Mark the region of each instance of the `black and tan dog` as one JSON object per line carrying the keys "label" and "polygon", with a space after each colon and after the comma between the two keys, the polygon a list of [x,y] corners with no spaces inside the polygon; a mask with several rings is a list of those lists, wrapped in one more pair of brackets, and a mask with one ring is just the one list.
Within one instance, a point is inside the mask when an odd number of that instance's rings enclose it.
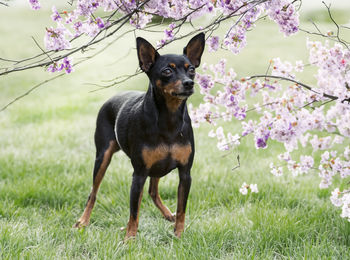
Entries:
{"label": "black and tan dog", "polygon": [[[93,185],[83,214],[74,227],[82,227],[88,225],[99,187],[113,154],[121,149],[125,152],[130,159],[134,169],[130,195],[130,218],[127,226],[126,239],[136,236],[139,219],[139,211],[144,184],[148,176],[150,177],[149,193],[155,204],[167,220],[175,222],[175,236],[180,237],[184,229],[185,214],[186,204],[191,184],[190,172],[195,152],[194,145],[193,131],[187,109],[186,100],[193,92],[195,68],[199,66],[205,43],[205,34],[201,33],[191,39],[183,51],[183,55],[160,55],[152,45],[144,39],[140,37],[136,39],[138,56],[140,67],[148,76],[150,81],[147,92],[127,92],[114,96],[103,105],[98,114],[95,136],[96,152],[96,157],[93,175]],[[178,198],[176,215],[174,216],[167,207],[163,205],[158,192],[159,179],[178,167],[179,175]]]}

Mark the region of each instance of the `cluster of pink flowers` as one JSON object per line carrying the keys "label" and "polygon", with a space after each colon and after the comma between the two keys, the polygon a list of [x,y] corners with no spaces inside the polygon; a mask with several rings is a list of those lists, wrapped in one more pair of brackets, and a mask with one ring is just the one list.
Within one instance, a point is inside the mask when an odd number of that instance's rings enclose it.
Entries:
{"label": "cluster of pink flowers", "polygon": [[350,223],[350,189],[340,192],[339,188],[336,188],[332,193],[331,200],[332,204],[336,206],[337,207],[341,207],[342,209],[341,217],[344,218],[346,218]]}
{"label": "cluster of pink flowers", "polygon": [[[248,2],[239,0],[237,1],[218,1],[216,8],[226,15],[233,14],[239,18],[231,27],[225,35],[223,43],[229,50],[236,54],[237,54],[247,45],[246,33],[254,27],[256,22],[262,14],[267,13],[269,17],[279,25],[281,31],[287,36],[297,32],[299,23],[299,16],[295,9],[295,8],[291,1],[285,0],[280,0],[268,1],[264,3],[254,1]],[[215,41],[208,41],[210,50],[217,49],[211,46],[216,46]]]}
{"label": "cluster of pink flowers", "polygon": [[[350,107],[348,101],[350,97],[349,85],[350,73],[350,51],[337,44],[331,46],[317,42],[306,41],[310,52],[309,61],[311,66],[318,68],[316,76],[318,84],[310,90],[296,83],[292,83],[287,85],[274,78],[251,79],[247,78],[238,79],[232,68],[227,70],[225,60],[221,60],[217,65],[203,65],[203,74],[198,74],[197,79],[204,102],[197,108],[191,107],[190,114],[195,126],[207,121],[216,127],[216,131],[210,131],[209,136],[218,138],[218,149],[227,150],[240,144],[240,139],[249,135],[253,135],[257,149],[265,149],[272,140],[282,143],[287,151],[278,156],[281,164],[276,166],[270,163],[271,173],[276,176],[282,176],[285,168],[295,176],[313,171],[317,172],[321,179],[320,188],[328,188],[336,176],[344,179],[350,177],[350,148],[343,145],[345,137],[350,137]],[[304,62],[298,61],[294,64],[276,58],[271,60],[270,68],[272,76],[295,80],[298,73],[304,70]],[[234,118],[241,121],[242,131],[240,135],[218,125],[220,119],[231,122]],[[297,160],[293,159],[293,152],[300,147],[312,147],[313,153],[318,153],[322,156],[319,161],[314,161],[314,156],[308,155],[301,155]],[[247,95],[254,97],[260,94],[262,102],[248,108]],[[260,116],[258,120],[247,119],[247,112],[252,110]],[[329,94],[333,97],[334,101],[326,107],[321,103],[329,101]],[[343,194],[344,208],[349,207],[347,196]],[[318,105],[309,109],[315,101]],[[338,152],[330,149],[337,147]],[[346,212],[342,216],[348,216]],[[344,149],[342,153],[338,151]]]}
{"label": "cluster of pink flowers", "polygon": [[224,131],[222,127],[221,126],[217,128],[215,132],[212,129],[209,133],[208,136],[213,138],[216,137],[218,141],[217,146],[219,150],[228,150],[235,146],[239,145],[240,143],[240,136],[237,134],[233,135],[230,133],[227,134],[227,137],[224,133]]}
{"label": "cluster of pink flowers", "polygon": [[130,24],[134,26],[138,29],[142,29],[143,28],[150,22],[151,22],[153,16],[145,13],[140,13],[142,14],[137,13],[133,15],[132,16],[130,20]]}
{"label": "cluster of pink flowers", "polygon": [[[236,79],[236,74],[232,68],[226,73],[226,60],[222,59],[218,64],[208,66],[204,63],[203,68],[203,72],[212,72],[213,75],[203,74],[205,75],[197,74],[197,81],[200,87],[200,91],[204,96],[205,106],[201,106],[200,109],[195,109],[191,110],[192,119],[195,126],[202,122],[207,121],[212,123],[218,118],[224,118],[224,120],[229,121],[234,117],[242,121],[246,116],[247,105],[241,103],[245,101],[247,87],[246,83]],[[212,93],[212,89],[215,84],[223,85],[222,89],[217,90],[215,94]]]}
{"label": "cluster of pink flowers", "polygon": [[223,43],[229,50],[236,54],[240,52],[247,44],[246,37],[247,31],[251,29],[254,25],[254,24],[263,12],[263,11],[266,6],[262,5],[258,5],[253,2],[249,4],[244,4],[243,1],[227,1],[224,3],[228,2],[228,5],[223,5],[230,10],[239,10],[237,14],[241,15],[241,19],[236,22],[229,30],[226,34]]}
{"label": "cluster of pink flowers", "polygon": [[37,10],[41,8],[40,2],[37,0],[29,0],[29,3],[31,7],[33,10]]}
{"label": "cluster of pink flowers", "polygon": [[219,46],[219,37],[217,36],[213,36],[209,38],[207,42],[207,43],[209,47],[208,51],[210,52],[214,52],[218,50]]}
{"label": "cluster of pink flowers", "polygon": [[[158,15],[167,18],[172,18],[176,20],[185,18],[189,20],[208,14],[214,15],[220,13],[237,17],[232,26],[222,39],[223,46],[237,54],[246,44],[246,32],[252,28],[259,17],[266,11],[272,19],[280,25],[282,31],[287,35],[296,32],[298,25],[298,17],[293,6],[290,1],[284,0],[272,1],[253,1],[247,2],[242,0],[234,1],[217,1],[207,0],[203,1],[195,0],[182,1],[178,0],[152,0],[146,1],[124,0],[79,0],[75,2],[75,9],[68,11],[59,11],[53,6],[51,19],[57,23],[57,28],[50,27],[46,30],[45,41],[46,49],[57,51],[70,48],[72,39],[84,34],[90,37],[96,37],[101,30],[108,28],[111,24],[109,20],[101,18],[97,14],[98,9],[111,14],[117,11],[123,14],[129,14],[133,12],[130,18],[130,24],[141,30],[152,21],[153,15]],[[158,42],[158,47],[162,47],[166,43],[172,41],[174,37],[174,28],[176,28],[176,23],[172,23],[165,31],[165,37]],[[213,36],[208,41],[210,51],[216,51],[220,45],[219,36]],[[40,3],[36,0],[28,0],[34,10],[40,8]]]}
{"label": "cluster of pink flowers", "polygon": [[212,0],[190,0],[186,1],[180,0],[151,0],[146,4],[144,9],[146,13],[151,13],[156,14],[162,17],[169,18],[173,18],[176,20],[182,19],[183,17],[187,17],[188,20],[198,17],[208,13],[214,13],[215,7]]}
{"label": "cluster of pink flowers", "polygon": [[176,23],[172,23],[167,27],[169,28],[164,30],[164,36],[165,34],[164,38],[157,42],[157,47],[161,47],[165,45],[167,43],[173,40],[174,38],[174,30],[176,27]]}
{"label": "cluster of pink flowers", "polygon": [[72,46],[71,45],[68,39],[70,35],[70,33],[65,27],[61,26],[60,26],[56,28],[50,27],[51,28],[46,28],[46,32],[44,40],[45,46],[47,50],[52,50],[56,51],[70,48]]}
{"label": "cluster of pink flowers", "polygon": [[268,13],[269,17],[277,23],[279,24],[281,32],[286,36],[288,36],[298,31],[299,16],[295,9],[294,5],[290,1],[282,0],[276,0],[272,1],[268,1],[266,4],[266,9],[268,9]]}
{"label": "cluster of pink flowers", "polygon": [[49,65],[47,70],[52,73],[55,72],[59,72],[63,70],[68,74],[74,71],[73,66],[72,58],[70,57],[66,57],[61,60],[62,61],[54,62],[53,64]]}
{"label": "cluster of pink flowers", "polygon": [[[334,44],[334,46],[329,46],[329,43],[327,41],[323,44],[317,41],[307,41],[307,46],[310,52],[309,63],[314,64],[318,67],[318,72],[316,76],[320,93],[326,93],[334,96],[339,97],[339,101],[350,98],[350,92],[347,86],[350,86],[350,51],[338,43]],[[341,111],[342,109],[338,110]]]}
{"label": "cluster of pink flowers", "polygon": [[[54,5],[52,8],[52,12],[51,19],[57,23],[57,29],[52,28],[48,30],[44,39],[45,40],[46,48],[49,50],[60,50],[70,48],[70,41],[75,38],[83,34],[93,37],[97,35],[100,31],[109,24],[101,18],[93,15],[93,12],[96,11],[99,6],[100,5],[98,1],[78,1],[76,9],[71,12],[64,11],[60,13]],[[80,18],[82,16],[87,18],[81,22]],[[65,25],[70,25],[70,28],[69,28]]]}
{"label": "cluster of pink flowers", "polygon": [[249,190],[252,192],[250,193],[258,193],[258,189],[257,184],[250,184],[250,185],[245,182],[244,181],[240,189],[239,190],[240,193],[244,195],[247,195]]}

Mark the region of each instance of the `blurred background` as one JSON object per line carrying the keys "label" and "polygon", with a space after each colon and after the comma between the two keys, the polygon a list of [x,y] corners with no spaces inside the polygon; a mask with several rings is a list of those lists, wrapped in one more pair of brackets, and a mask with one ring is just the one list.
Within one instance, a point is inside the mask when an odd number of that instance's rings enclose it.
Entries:
{"label": "blurred background", "polygon": [[[148,82],[146,75],[142,74],[127,81],[102,90],[95,91],[99,86],[114,83],[116,77],[134,73],[138,66],[135,44],[135,35],[127,34],[113,44],[114,37],[87,51],[74,56],[74,64],[112,43],[105,51],[93,58],[76,66],[73,73],[46,83],[16,102],[0,113],[0,252],[7,252],[7,257],[52,258],[100,258],[104,256],[110,258],[128,257],[130,253],[147,255],[151,258],[169,255],[183,259],[202,259],[228,257],[242,253],[241,259],[253,254],[252,245],[266,258],[270,259],[282,256],[305,256],[305,252],[310,253],[313,259],[326,256],[331,251],[335,259],[345,259],[343,253],[349,253],[350,229],[339,216],[339,212],[329,202],[330,191],[318,189],[319,178],[316,174],[293,178],[287,174],[278,180],[270,174],[269,163],[276,160],[276,155],[283,151],[283,146],[271,142],[268,150],[255,150],[252,139],[244,139],[238,149],[229,154],[219,152],[216,148],[216,140],[207,138],[211,126],[205,125],[195,131],[196,145],[196,156],[192,174],[194,179],[188,209],[189,222],[188,235],[181,241],[172,241],[170,224],[163,221],[147,196],[143,199],[140,243],[119,249],[124,234],[118,229],[125,225],[128,217],[128,198],[132,170],[127,157],[121,153],[115,155],[101,188],[100,196],[92,217],[92,224],[86,232],[74,232],[70,228],[81,213],[90,188],[95,151],[93,137],[97,112],[105,100],[121,90],[147,90]],[[216,63],[223,57],[227,59],[227,66],[234,68],[239,78],[255,74],[265,73],[271,58],[278,57],[293,63],[299,59],[308,64],[308,52],[306,48],[306,38],[324,41],[318,37],[301,32],[289,37],[284,37],[276,24],[268,19],[262,19],[248,35],[248,45],[238,56],[223,50],[213,53],[205,52],[201,61],[210,64]],[[50,17],[52,4],[62,11],[69,6],[65,1],[53,0],[41,1],[42,9],[35,11],[31,10],[27,1],[21,0],[6,1],[11,7],[0,6],[0,58],[20,60],[42,52],[33,41],[33,36],[43,48],[45,28],[54,25]],[[38,84],[57,75],[46,72],[44,68],[37,68],[0,77],[0,108]],[[315,30],[310,21],[314,21],[324,32],[336,31],[321,0],[304,0],[301,11],[301,28],[311,31]],[[160,183],[163,200],[174,211],[176,203],[177,174],[169,174]],[[350,1],[340,0],[328,1],[337,23],[349,25]],[[258,183],[260,192],[254,197],[242,197],[237,190],[244,181],[248,183]],[[160,53],[181,53],[188,40],[184,39],[166,46]],[[141,31],[136,33],[155,45],[163,36],[163,32],[155,33]],[[302,81],[311,85],[315,83],[314,69],[308,68],[306,72],[296,76]],[[223,124],[230,131],[240,132],[239,121]],[[187,101],[197,106],[202,100],[197,87],[197,92]],[[223,24],[214,35],[222,36],[230,24]],[[237,165],[237,153],[241,159],[241,167],[234,171],[230,170]],[[209,18],[204,18],[193,22],[199,26]],[[0,61],[0,67],[6,66],[6,62]],[[191,29],[186,25],[182,30],[186,31]]]}

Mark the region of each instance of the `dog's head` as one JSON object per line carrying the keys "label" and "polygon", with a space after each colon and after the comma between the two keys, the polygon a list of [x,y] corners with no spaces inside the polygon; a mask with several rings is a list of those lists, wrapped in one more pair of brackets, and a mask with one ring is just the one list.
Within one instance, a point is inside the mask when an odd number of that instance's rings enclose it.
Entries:
{"label": "dog's head", "polygon": [[191,39],[183,51],[183,55],[167,54],[169,55],[160,55],[154,47],[146,40],[140,37],[136,38],[137,44],[137,51],[140,67],[148,76],[152,84],[152,87],[156,88],[158,92],[165,96],[168,99],[183,100],[190,96],[194,92],[193,88],[194,84],[195,70],[200,64],[201,57],[203,53],[205,44],[205,38],[204,33],[200,33]]}

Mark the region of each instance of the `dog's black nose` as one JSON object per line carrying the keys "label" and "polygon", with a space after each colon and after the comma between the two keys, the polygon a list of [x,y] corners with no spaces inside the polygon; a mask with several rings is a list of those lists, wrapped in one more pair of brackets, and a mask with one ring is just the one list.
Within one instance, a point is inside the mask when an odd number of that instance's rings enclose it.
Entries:
{"label": "dog's black nose", "polygon": [[193,89],[194,83],[194,81],[190,79],[185,80],[183,82],[183,86],[184,86],[186,90],[190,90]]}

